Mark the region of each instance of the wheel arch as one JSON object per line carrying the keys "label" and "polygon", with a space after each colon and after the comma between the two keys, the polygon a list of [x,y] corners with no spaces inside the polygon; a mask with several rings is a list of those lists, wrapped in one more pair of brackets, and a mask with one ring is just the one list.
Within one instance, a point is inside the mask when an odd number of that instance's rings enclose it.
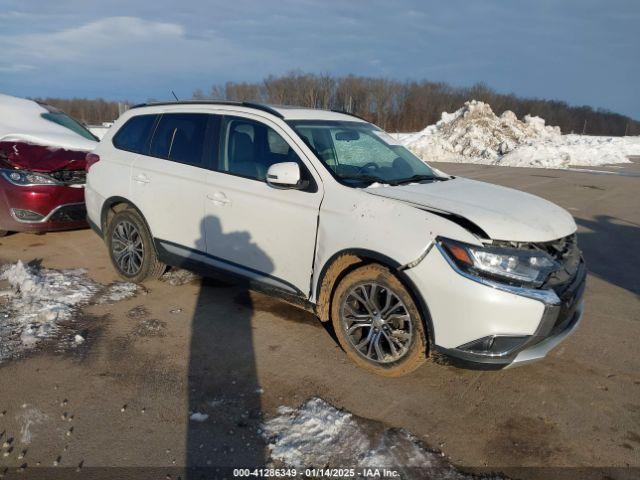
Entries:
{"label": "wheel arch", "polygon": [[125,205],[127,207],[131,208],[137,212],[142,220],[152,240],[153,247],[157,256],[159,254],[155,238],[149,225],[143,213],[133,202],[126,198],[119,196],[111,196],[103,204],[100,219],[100,226],[103,233],[103,240],[106,233],[108,223],[108,219],[119,211],[114,209],[120,205]]}
{"label": "wheel arch", "polygon": [[103,232],[105,232],[108,224],[108,220],[119,211],[114,209],[120,205],[125,205],[134,209],[141,217],[145,223],[145,225],[151,234],[151,232],[144,216],[141,211],[133,202],[126,198],[119,196],[112,196],[105,200],[102,207],[100,218],[100,227]]}
{"label": "wheel arch", "polygon": [[315,285],[316,300],[316,314],[322,322],[328,322],[330,318],[331,307],[335,290],[340,281],[350,272],[364,265],[374,263],[379,264],[389,269],[399,280],[409,293],[419,310],[426,330],[429,347],[435,344],[435,338],[432,320],[426,302],[415,284],[401,269],[402,265],[390,257],[371,250],[361,249],[347,249],[336,253],[326,261],[321,270]]}

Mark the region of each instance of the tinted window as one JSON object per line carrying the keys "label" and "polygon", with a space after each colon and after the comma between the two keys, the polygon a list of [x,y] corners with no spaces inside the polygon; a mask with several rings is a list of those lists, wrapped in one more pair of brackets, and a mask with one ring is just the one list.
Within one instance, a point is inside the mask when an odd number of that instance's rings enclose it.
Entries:
{"label": "tinted window", "polygon": [[301,171],[305,171],[301,161],[295,152],[289,145],[275,130],[261,123],[245,119],[230,117],[226,117],[224,130],[225,148],[218,170],[232,174],[262,181],[266,180],[266,172],[271,165],[282,162],[297,162],[301,167]]}
{"label": "tinted window", "polygon": [[148,149],[149,140],[157,115],[139,115],[131,118],[123,125],[113,138],[113,143],[116,148],[136,153],[146,154]]}
{"label": "tinted window", "polygon": [[185,113],[175,114],[163,114],[154,133],[150,151],[150,155],[167,159],[195,166],[205,166],[205,141],[209,119],[214,117],[207,114]]}

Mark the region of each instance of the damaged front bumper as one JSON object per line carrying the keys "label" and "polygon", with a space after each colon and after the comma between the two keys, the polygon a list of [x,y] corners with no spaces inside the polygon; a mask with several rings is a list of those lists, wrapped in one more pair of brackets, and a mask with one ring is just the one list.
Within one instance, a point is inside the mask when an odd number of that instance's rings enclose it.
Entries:
{"label": "damaged front bumper", "polygon": [[582,260],[571,281],[561,288],[536,289],[509,286],[470,276],[458,268],[440,248],[434,248],[427,257],[414,268],[405,271],[420,290],[429,311],[432,343],[436,351],[467,367],[496,369],[520,365],[543,358],[577,328],[583,313],[583,296],[586,280],[586,268]]}

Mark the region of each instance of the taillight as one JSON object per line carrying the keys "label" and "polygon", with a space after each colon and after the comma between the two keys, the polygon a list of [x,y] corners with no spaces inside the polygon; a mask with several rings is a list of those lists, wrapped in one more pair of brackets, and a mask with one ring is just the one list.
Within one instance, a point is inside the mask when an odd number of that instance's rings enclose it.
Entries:
{"label": "taillight", "polygon": [[85,168],[88,173],[90,169],[95,163],[96,163],[101,160],[100,159],[99,155],[92,153],[87,153],[85,158],[86,162],[86,166]]}

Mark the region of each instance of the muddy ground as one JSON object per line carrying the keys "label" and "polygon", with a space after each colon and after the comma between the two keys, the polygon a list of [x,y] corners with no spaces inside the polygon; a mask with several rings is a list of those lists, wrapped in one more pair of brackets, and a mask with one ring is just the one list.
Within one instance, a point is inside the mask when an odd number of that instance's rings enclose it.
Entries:
{"label": "muddy ground", "polygon": [[[155,467],[154,478],[177,477],[175,468],[187,465],[232,466],[263,464],[268,455],[260,431],[261,418],[272,416],[279,405],[297,406],[314,395],[362,417],[409,430],[428,445],[442,451],[458,466],[504,471],[518,478],[551,478],[541,467],[617,467],[607,473],[610,478],[634,478],[640,466],[640,276],[640,168],[609,169],[622,175],[581,172],[437,164],[446,172],[515,187],[542,196],[568,209],[579,223],[579,240],[590,270],[586,295],[586,313],[578,331],[540,363],[497,372],[465,370],[430,362],[404,379],[379,378],[352,366],[329,333],[313,316],[277,300],[220,281],[205,280],[175,286],[165,282],[151,282],[135,297],[115,304],[88,306],[80,317],[86,339],[81,347],[60,352],[52,347],[0,365],[0,443],[13,436],[13,450],[0,461],[11,472],[24,463],[31,467]],[[100,239],[91,230],[40,235],[16,234],[0,239],[0,263],[39,259],[48,268],[86,268],[93,279],[106,285],[117,279]],[[584,478],[585,470],[566,468],[553,471],[569,478]],[[210,415],[208,421],[198,422],[189,419],[193,411]]]}

